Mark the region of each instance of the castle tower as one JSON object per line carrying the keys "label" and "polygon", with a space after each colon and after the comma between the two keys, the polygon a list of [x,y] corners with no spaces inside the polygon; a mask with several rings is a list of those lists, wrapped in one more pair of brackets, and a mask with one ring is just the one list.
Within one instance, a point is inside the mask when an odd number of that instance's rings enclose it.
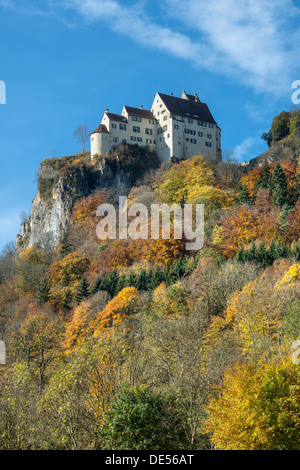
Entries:
{"label": "castle tower", "polygon": [[110,143],[109,140],[109,133],[106,126],[104,124],[100,124],[97,128],[92,134],[91,132],[91,155],[92,159],[95,155],[102,155],[108,152],[109,152]]}

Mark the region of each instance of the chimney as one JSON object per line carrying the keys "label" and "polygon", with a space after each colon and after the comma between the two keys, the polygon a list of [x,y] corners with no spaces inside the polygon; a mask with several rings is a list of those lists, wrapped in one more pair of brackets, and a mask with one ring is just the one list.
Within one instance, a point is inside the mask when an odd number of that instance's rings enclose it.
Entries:
{"label": "chimney", "polygon": [[109,112],[108,111],[108,107],[106,110],[105,108],[105,113]]}
{"label": "chimney", "polygon": [[173,92],[172,93],[171,91],[170,96],[173,96]]}
{"label": "chimney", "polygon": [[142,104],[140,107],[141,111],[143,108]]}

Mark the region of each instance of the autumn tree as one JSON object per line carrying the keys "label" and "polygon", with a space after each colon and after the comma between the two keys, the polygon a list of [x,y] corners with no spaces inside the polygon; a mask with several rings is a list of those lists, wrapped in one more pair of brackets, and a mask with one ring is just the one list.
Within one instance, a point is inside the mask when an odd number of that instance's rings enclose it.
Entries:
{"label": "autumn tree", "polygon": [[61,260],[54,263],[50,267],[50,277],[52,284],[57,285],[57,284],[70,287],[71,289],[75,287],[85,272],[88,268],[90,263],[88,259],[81,255],[76,252],[72,252]]}
{"label": "autumn tree", "polygon": [[294,365],[290,359],[279,365],[272,364],[268,365],[264,364],[257,369],[247,365],[239,365],[235,369],[227,371],[224,378],[224,386],[220,391],[220,395],[216,398],[212,398],[207,407],[208,418],[205,429],[211,433],[211,439],[215,448],[221,450],[299,450],[300,423],[299,418],[299,398],[300,380],[299,367]]}
{"label": "autumn tree", "polygon": [[37,372],[38,378],[38,383],[41,390],[44,385],[49,366],[53,364],[58,357],[62,330],[62,326],[60,320],[50,312],[37,310],[29,313],[19,326],[14,329],[11,334],[11,351],[14,357],[24,361]]}
{"label": "autumn tree", "polygon": [[95,329],[94,336],[98,337],[104,329],[110,328],[119,324],[126,319],[126,317],[135,313],[136,311],[136,302],[138,299],[138,290],[134,287],[126,287],[114,298],[108,303],[104,310],[99,313],[94,325],[95,325]]}

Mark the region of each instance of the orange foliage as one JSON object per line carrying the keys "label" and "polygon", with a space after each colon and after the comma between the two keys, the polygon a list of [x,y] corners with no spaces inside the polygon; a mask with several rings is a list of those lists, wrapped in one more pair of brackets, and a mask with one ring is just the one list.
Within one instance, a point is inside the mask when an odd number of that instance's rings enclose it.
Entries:
{"label": "orange foliage", "polygon": [[128,315],[135,313],[136,310],[135,306],[135,302],[138,298],[138,290],[134,287],[126,287],[120,291],[118,295],[111,300],[107,305],[103,311],[98,314],[95,324],[96,324],[96,328],[94,334],[95,337],[98,337],[102,332],[108,328],[119,325]]}

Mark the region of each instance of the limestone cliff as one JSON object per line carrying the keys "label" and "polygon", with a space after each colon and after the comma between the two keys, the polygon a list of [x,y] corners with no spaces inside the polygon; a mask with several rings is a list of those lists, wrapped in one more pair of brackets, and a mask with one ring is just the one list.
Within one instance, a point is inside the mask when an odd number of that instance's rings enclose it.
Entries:
{"label": "limestone cliff", "polygon": [[146,149],[142,149],[136,146],[121,145],[114,154],[102,156],[90,162],[90,153],[54,159],[46,159],[41,164],[38,175],[38,193],[32,202],[30,218],[26,221],[22,222],[20,231],[17,237],[17,251],[39,244],[46,244],[53,247],[62,239],[68,228],[73,205],[75,201],[89,194],[96,189],[114,187],[117,193],[124,195],[127,191],[144,172],[159,165],[157,157]]}

